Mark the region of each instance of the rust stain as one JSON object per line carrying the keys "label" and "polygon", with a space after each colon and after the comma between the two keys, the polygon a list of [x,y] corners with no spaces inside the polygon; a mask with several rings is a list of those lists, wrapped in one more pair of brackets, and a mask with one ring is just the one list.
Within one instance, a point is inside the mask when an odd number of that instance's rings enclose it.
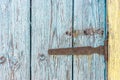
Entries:
{"label": "rust stain", "polygon": [[69,70],[67,70],[66,76],[66,80],[70,80],[70,75],[69,77],[70,73],[69,75]]}
{"label": "rust stain", "polygon": [[92,55],[88,56],[88,66],[89,70],[91,70],[91,66],[92,60]]}
{"label": "rust stain", "polygon": [[79,31],[78,30],[74,30],[73,33],[73,37],[77,37],[79,35]]}
{"label": "rust stain", "polygon": [[12,53],[10,54],[14,55],[14,46],[13,35],[11,34],[10,46],[11,50],[12,48]]}
{"label": "rust stain", "polygon": [[11,33],[11,41],[10,41],[12,49],[14,48],[13,39],[13,35]]}
{"label": "rust stain", "polygon": [[98,29],[88,28],[90,29],[78,30],[74,30],[72,34],[72,30],[64,32],[66,33],[66,35],[70,36],[77,37],[81,35],[95,35],[96,34],[103,35],[104,31],[102,28]]}
{"label": "rust stain", "polygon": [[10,80],[15,80],[14,71],[15,70],[11,70],[11,73]]}

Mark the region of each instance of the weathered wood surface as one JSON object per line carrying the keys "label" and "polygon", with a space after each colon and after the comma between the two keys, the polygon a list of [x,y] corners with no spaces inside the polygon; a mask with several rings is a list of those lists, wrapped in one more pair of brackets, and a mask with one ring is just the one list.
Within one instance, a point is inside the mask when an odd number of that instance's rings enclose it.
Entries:
{"label": "weathered wood surface", "polygon": [[[86,31],[84,35],[78,35],[77,33],[82,30],[88,29],[88,33],[92,33],[91,31],[94,29],[101,29],[105,30],[105,0],[74,0],[74,31],[75,32],[74,37],[74,47],[85,46],[92,46],[96,47],[102,45],[103,45],[104,41],[104,36],[97,34],[91,35],[93,34],[89,35],[91,34],[86,34]],[[88,56],[84,55],[83,57],[83,55],[79,56],[74,56],[74,73],[73,71],[74,76],[74,80],[106,80],[105,71],[106,67],[105,69],[105,62],[104,57],[97,54],[95,54]],[[75,30],[77,30],[76,32]]]}
{"label": "weathered wood surface", "polygon": [[108,71],[108,80],[120,80],[120,44],[119,46],[120,42],[120,0],[109,0],[107,1],[108,7],[108,18],[109,32],[109,56]]}
{"label": "weathered wood surface", "polygon": [[29,48],[30,44],[29,39],[29,0],[0,0],[0,80],[29,80],[29,61]]}
{"label": "weathered wood surface", "polygon": [[48,55],[48,49],[55,48],[61,48],[72,47],[72,36],[66,35],[67,31],[71,30],[72,26],[72,0],[32,0],[32,80],[71,80],[72,78],[72,72],[71,74],[72,68],[72,57],[70,56],[54,56]]}

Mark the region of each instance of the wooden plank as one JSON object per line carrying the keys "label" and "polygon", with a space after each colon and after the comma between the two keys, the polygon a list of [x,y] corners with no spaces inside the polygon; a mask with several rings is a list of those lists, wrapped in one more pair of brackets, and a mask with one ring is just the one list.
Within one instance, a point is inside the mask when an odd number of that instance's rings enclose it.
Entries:
{"label": "wooden plank", "polygon": [[[104,41],[104,36],[97,34],[93,34],[92,36],[92,29],[93,30],[100,29],[104,31],[105,27],[105,0],[74,0],[74,33],[74,47],[85,46],[92,46],[96,47],[102,45],[103,45]],[[74,56],[74,80],[106,80],[105,73],[105,61],[103,56],[96,54],[92,54],[94,55],[86,56],[88,55]],[[89,33],[91,33],[91,34],[86,34],[86,32],[85,31],[83,35],[81,35],[77,33],[83,30],[85,30]]]}
{"label": "wooden plank", "polygon": [[29,39],[29,0],[0,0],[0,80],[29,80],[29,48],[30,44]]}
{"label": "wooden plank", "polygon": [[71,30],[72,26],[72,0],[37,0],[33,0],[32,3],[32,80],[71,80],[72,78],[72,57],[70,56],[54,56],[48,55],[48,49],[59,48],[73,47],[72,46],[72,36],[66,35],[67,31]]}
{"label": "wooden plank", "polygon": [[108,69],[108,80],[120,80],[120,44],[119,46],[120,40],[120,0],[113,0],[115,1],[111,0],[109,0],[107,1],[108,5],[108,17],[109,31],[109,54]]}

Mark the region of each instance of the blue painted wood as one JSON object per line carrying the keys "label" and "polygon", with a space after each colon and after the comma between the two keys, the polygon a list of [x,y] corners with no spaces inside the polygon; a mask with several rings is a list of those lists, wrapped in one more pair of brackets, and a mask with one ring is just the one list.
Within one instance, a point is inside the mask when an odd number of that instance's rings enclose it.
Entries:
{"label": "blue painted wood", "polygon": [[[72,47],[72,35],[70,35],[72,31],[72,17],[74,17],[74,27],[73,25],[74,30],[80,30],[80,31],[85,29],[90,28],[96,29],[101,28],[105,31],[105,0],[74,0],[73,4],[72,2],[73,0],[32,0],[32,67],[32,80],[72,80],[72,75],[73,73],[73,76],[74,80],[105,80],[105,66],[104,57],[97,54],[92,55],[88,56],[84,55],[85,56],[74,56],[74,64],[73,66],[74,72],[72,73],[72,56],[52,56],[48,55],[48,49],[55,48],[61,48]],[[28,0],[0,0],[0,80],[29,80],[30,76],[29,77],[30,63],[29,65],[30,59],[29,57],[30,53],[30,31],[29,22],[30,18],[29,17],[30,1]],[[97,47],[95,46],[103,45],[105,35],[103,36],[96,34],[91,36],[87,35],[82,35],[82,36],[78,34],[77,35],[73,33],[74,41],[73,47],[84,46],[92,46]],[[74,16],[72,16],[72,9],[74,3]]]}
{"label": "blue painted wood", "polygon": [[[74,29],[77,30],[93,29],[97,29],[101,28],[101,29],[105,30],[105,0],[74,0]],[[105,68],[106,70],[105,66],[104,57],[97,54],[95,54],[88,56],[87,55],[81,56],[83,55],[79,56],[74,56],[74,80],[105,80]],[[104,34],[103,36],[97,34],[93,35],[89,36],[91,35],[78,35],[74,37],[74,47],[83,46],[94,46],[94,47],[98,46],[103,45],[104,41]]]}
{"label": "blue painted wood", "polygon": [[30,41],[29,34],[29,29],[30,31],[29,24],[29,8],[30,8],[29,4],[29,0],[0,0],[0,80],[29,80],[30,76],[29,75],[30,70],[29,67],[30,67],[29,60],[30,54],[29,50],[30,44],[29,39]]}
{"label": "blue painted wood", "polygon": [[48,55],[48,49],[57,48],[61,48],[72,47],[72,36],[70,36],[66,35],[66,32],[71,30],[72,26],[72,0],[32,0],[32,80],[72,80],[72,57],[70,56],[54,56]]}

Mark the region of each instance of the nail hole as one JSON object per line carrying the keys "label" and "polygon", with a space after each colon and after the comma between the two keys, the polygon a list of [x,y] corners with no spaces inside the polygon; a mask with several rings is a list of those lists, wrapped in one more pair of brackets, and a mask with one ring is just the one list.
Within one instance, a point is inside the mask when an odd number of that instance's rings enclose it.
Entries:
{"label": "nail hole", "polygon": [[66,35],[68,35],[68,31],[67,30]]}
{"label": "nail hole", "polygon": [[87,31],[85,30],[84,29],[84,34],[87,35],[88,35]]}

